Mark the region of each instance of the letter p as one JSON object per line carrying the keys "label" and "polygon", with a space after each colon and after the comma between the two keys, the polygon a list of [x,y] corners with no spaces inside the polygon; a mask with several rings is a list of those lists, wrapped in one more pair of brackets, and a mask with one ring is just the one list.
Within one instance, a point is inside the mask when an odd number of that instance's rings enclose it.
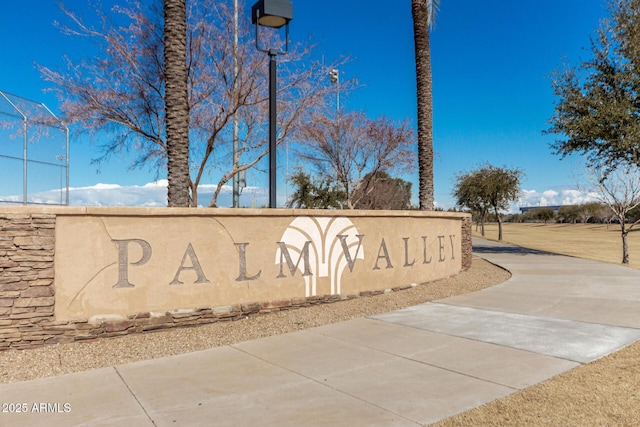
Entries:
{"label": "letter p", "polygon": [[[124,240],[111,240],[116,243],[118,247],[118,281],[112,288],[130,288],[135,286],[128,281],[128,265],[139,266],[146,264],[150,260],[152,252],[151,246],[147,241],[140,239],[128,239]],[[142,256],[138,261],[129,263],[128,247],[130,243],[135,243],[141,246],[142,252]]]}

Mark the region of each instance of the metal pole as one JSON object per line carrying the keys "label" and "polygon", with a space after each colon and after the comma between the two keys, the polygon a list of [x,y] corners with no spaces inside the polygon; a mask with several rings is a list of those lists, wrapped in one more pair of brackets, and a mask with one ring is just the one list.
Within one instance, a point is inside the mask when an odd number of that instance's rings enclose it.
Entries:
{"label": "metal pole", "polygon": [[340,110],[340,79],[339,70],[336,77],[337,87],[337,111],[339,114]]}
{"label": "metal pole", "polygon": [[6,100],[20,116],[23,120],[23,130],[24,134],[23,149],[23,204],[27,205],[27,167],[28,163],[27,158],[27,140],[28,142],[27,131],[28,128],[27,123],[27,118],[26,114],[21,111],[15,103],[11,101],[4,92],[0,91],[0,96]]}
{"label": "metal pole", "polygon": [[70,153],[69,142],[69,130],[67,126],[65,124],[66,144],[65,166],[66,172],[66,191],[65,206],[69,206],[70,199],[69,188],[69,166],[70,162],[69,157]]}
{"label": "metal pole", "polygon": [[60,176],[60,205],[64,204],[63,203],[63,171],[64,167],[63,164],[64,156],[60,155],[55,156],[55,157],[60,163],[59,162]]}
{"label": "metal pole", "polygon": [[23,142],[23,204],[25,205],[27,204],[28,190],[28,152],[27,154],[28,140],[27,132],[28,128],[27,122],[26,118],[23,122],[24,141]]}
{"label": "metal pole", "polygon": [[59,121],[64,129],[65,135],[65,157],[64,155],[66,174],[66,192],[65,205],[69,207],[69,168],[70,162],[69,158],[70,152],[70,145],[69,130],[68,126],[55,115],[46,105],[47,104],[42,103],[41,106],[49,112],[49,114]]}
{"label": "metal pole", "polygon": [[[238,0],[234,0],[234,32],[233,57],[234,71],[233,98],[234,104],[238,102],[237,88],[238,68]],[[236,170],[239,164],[239,143],[238,141],[239,125],[237,114],[237,105],[233,120],[233,169]],[[233,207],[238,209],[240,192],[239,185],[239,174],[235,173],[233,176]]]}
{"label": "metal pole", "polygon": [[270,60],[269,67],[269,208],[276,208],[276,169],[277,165],[276,158],[276,119],[277,115],[276,108],[276,62],[277,50],[270,50],[269,53]]}

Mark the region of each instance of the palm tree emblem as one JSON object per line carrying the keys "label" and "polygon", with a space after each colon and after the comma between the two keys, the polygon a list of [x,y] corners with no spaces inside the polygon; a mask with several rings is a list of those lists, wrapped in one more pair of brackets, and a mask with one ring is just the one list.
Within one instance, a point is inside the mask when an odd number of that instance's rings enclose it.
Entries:
{"label": "palm tree emblem", "polygon": [[[346,267],[352,272],[357,259],[364,259],[364,250],[362,246],[363,235],[358,234],[358,231],[350,219],[343,217],[298,217],[292,221],[283,234],[280,242],[285,245],[288,252],[297,255],[299,261],[296,268],[302,272],[305,283],[305,293],[307,297],[316,295],[317,278],[330,277],[330,295],[341,294],[341,281],[343,273]],[[275,263],[280,265],[285,257],[281,247],[276,251]],[[300,261],[305,256],[305,263]],[[310,270],[305,273],[305,267]]]}

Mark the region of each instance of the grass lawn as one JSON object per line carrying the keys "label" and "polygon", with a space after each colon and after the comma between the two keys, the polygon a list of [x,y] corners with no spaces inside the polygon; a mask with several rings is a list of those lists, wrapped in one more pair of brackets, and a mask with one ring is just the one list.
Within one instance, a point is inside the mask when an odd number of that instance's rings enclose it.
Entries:
{"label": "grass lawn", "polygon": [[[610,263],[621,263],[622,255],[622,244],[619,224],[606,225],[600,224],[567,224],[503,223],[503,242],[511,243],[521,246]],[[640,269],[640,226],[629,232],[628,241],[631,267]],[[498,232],[498,223],[485,224],[485,237],[492,240],[497,240]],[[481,237],[480,231],[473,225],[473,236]]]}

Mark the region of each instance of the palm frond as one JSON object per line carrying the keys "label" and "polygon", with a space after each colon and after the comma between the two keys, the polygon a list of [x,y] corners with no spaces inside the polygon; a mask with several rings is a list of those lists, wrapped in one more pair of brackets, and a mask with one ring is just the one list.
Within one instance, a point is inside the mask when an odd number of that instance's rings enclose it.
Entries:
{"label": "palm frond", "polygon": [[428,11],[428,23],[429,27],[433,27],[434,23],[435,16],[437,13],[439,9],[439,5],[440,1],[438,0],[425,0],[426,2],[427,7]]}

